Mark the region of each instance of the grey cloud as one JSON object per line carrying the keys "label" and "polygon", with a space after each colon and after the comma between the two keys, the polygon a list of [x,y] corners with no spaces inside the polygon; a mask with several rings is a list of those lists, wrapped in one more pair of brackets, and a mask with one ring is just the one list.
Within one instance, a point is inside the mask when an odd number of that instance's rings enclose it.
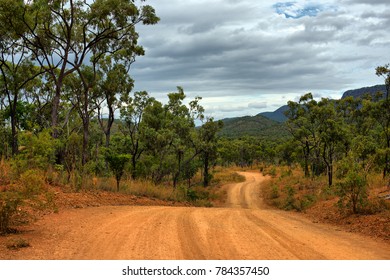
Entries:
{"label": "grey cloud", "polygon": [[[275,14],[271,6],[267,7],[258,1],[231,1],[211,1],[198,4],[194,1],[170,1],[168,6],[165,1],[150,1],[163,21],[157,25],[140,28],[140,42],[146,49],[146,56],[138,58],[132,69],[137,88],[157,93],[173,91],[177,85],[183,86],[185,91],[205,97],[230,97],[246,95],[256,95],[261,91],[264,95],[279,96],[294,93],[304,93],[308,91],[341,91],[357,84],[369,85],[370,81],[364,81],[372,74],[375,78],[374,67],[390,61],[385,42],[390,40],[386,25],[390,26],[388,13],[369,8],[362,10],[348,6],[322,13],[315,17],[307,17],[296,20],[290,20]],[[233,112],[238,108],[222,104],[218,107],[209,106],[213,111]],[[259,105],[259,110],[267,103],[249,102],[245,105],[239,104],[235,107],[251,109]],[[366,73],[366,76],[357,76],[361,73]],[[281,102],[287,102],[280,96]]]}
{"label": "grey cloud", "polygon": [[251,108],[262,109],[267,108],[267,102],[252,102],[248,104],[248,107]]}

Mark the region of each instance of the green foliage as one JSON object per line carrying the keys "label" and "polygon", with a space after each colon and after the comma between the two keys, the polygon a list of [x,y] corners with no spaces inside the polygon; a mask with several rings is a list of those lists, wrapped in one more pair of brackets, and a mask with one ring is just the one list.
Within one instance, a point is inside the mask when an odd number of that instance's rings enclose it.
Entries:
{"label": "green foliage", "polygon": [[125,165],[129,162],[130,158],[130,156],[126,154],[118,154],[112,153],[108,151],[105,158],[108,163],[111,170],[114,174],[117,182],[117,191],[119,191],[119,184],[125,169]]}
{"label": "green foliage", "polygon": [[272,187],[271,194],[270,198],[272,199],[276,199],[280,197],[279,189],[277,185],[273,185]]}
{"label": "green foliage", "polygon": [[35,195],[37,195],[43,192],[44,190],[45,182],[45,178],[42,172],[38,170],[30,169],[21,174],[19,180],[20,185],[21,183],[22,189],[22,193],[27,197],[31,197]]}
{"label": "green foliage", "polygon": [[286,210],[291,210],[296,209],[295,188],[294,190],[294,188],[290,186],[286,186],[284,189],[284,193],[285,192],[287,196],[286,196],[283,208]]}
{"label": "green foliage", "polygon": [[12,192],[6,191],[8,192],[0,192],[0,234],[2,234],[6,233],[10,231],[10,228],[13,217],[17,212],[18,208],[22,201],[20,195],[16,192]]}
{"label": "green foliage", "polygon": [[346,208],[350,210],[354,213],[358,213],[362,211],[366,206],[368,202],[367,187],[367,175],[361,165],[356,162],[352,157],[347,157],[340,165],[338,171],[338,175],[339,181],[337,184],[338,190],[337,192],[340,198],[338,204],[340,208]]}
{"label": "green foliage", "polygon": [[307,194],[300,198],[299,197],[298,202],[296,208],[299,211],[304,211],[309,208],[317,202],[317,198],[315,195],[311,194]]}
{"label": "green foliage", "polygon": [[58,140],[52,138],[48,130],[45,130],[37,134],[27,131],[21,134],[20,135],[20,144],[19,153],[14,157],[13,164],[17,173],[20,174],[30,169],[38,169],[45,170],[55,162],[55,153],[57,149],[59,144]]}

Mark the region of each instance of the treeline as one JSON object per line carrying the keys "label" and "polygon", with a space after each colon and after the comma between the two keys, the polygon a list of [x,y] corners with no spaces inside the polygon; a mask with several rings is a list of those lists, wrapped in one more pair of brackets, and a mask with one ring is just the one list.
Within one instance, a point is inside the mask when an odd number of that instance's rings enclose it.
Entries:
{"label": "treeline", "polygon": [[316,101],[311,93],[302,96],[298,102],[288,101],[289,110],[285,113],[288,119],[286,124],[293,138],[284,145],[284,149],[289,152],[284,153],[284,162],[290,165],[297,161],[302,167],[306,177],[316,177],[326,174],[329,187],[334,185],[337,178],[338,195],[349,204],[355,213],[362,207],[367,196],[367,175],[371,172],[382,172],[384,178],[389,178],[390,166],[390,69],[387,65],[382,67],[377,67],[376,74],[385,78],[386,92],[379,92],[374,96],[368,94],[361,98],[346,97],[340,100],[331,100],[326,98]]}
{"label": "treeline", "polygon": [[218,159],[217,163],[222,166],[232,166],[232,165],[244,168],[256,168],[259,164],[272,165],[281,163],[287,156],[282,155],[285,151],[284,144],[289,138],[282,133],[282,135],[278,141],[274,140],[274,136],[268,139],[265,137],[245,136],[234,138],[221,137],[218,141]]}

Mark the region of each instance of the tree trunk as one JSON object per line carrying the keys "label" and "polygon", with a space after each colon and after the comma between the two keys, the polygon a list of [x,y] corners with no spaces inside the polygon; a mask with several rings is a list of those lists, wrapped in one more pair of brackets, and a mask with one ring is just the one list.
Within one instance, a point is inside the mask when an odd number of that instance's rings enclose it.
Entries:
{"label": "tree trunk", "polygon": [[87,88],[84,92],[84,101],[83,108],[80,110],[83,123],[83,136],[82,157],[82,166],[83,166],[87,163],[89,158],[88,155],[89,134],[89,130],[90,118],[88,110],[88,95],[89,91]]}
{"label": "tree trunk", "polygon": [[303,146],[304,158],[304,175],[307,179],[310,175],[309,168],[309,162],[310,148],[308,142],[306,141],[304,148]]}
{"label": "tree trunk", "polygon": [[17,154],[18,152],[18,138],[17,125],[16,112],[16,108],[10,108],[11,127],[12,141],[11,146],[12,144],[12,154],[13,156]]}
{"label": "tree trunk", "polygon": [[131,176],[134,181],[137,177],[136,172],[136,167],[137,163],[136,154],[133,154],[132,157],[132,169]]}
{"label": "tree trunk", "polygon": [[204,174],[203,186],[205,187],[209,186],[209,157],[208,153],[205,153],[204,158],[204,172],[203,176]]}
{"label": "tree trunk", "polygon": [[58,124],[58,114],[60,102],[61,90],[62,84],[57,84],[56,86],[56,90],[55,94],[53,98],[52,105],[51,119],[52,135],[53,138],[57,138],[59,137]]}
{"label": "tree trunk", "polygon": [[85,121],[84,119],[83,122],[83,136],[82,155],[82,166],[83,166],[87,163],[88,159],[88,153],[89,135],[89,117],[86,117]]}
{"label": "tree trunk", "polygon": [[119,188],[120,179],[118,178],[116,178],[117,188],[117,192],[119,192],[120,186]]}

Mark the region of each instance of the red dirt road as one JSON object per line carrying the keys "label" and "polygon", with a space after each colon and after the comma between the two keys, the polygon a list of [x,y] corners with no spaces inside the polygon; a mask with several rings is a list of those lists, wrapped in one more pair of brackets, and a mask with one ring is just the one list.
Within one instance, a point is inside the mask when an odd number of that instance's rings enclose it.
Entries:
{"label": "red dirt road", "polygon": [[267,208],[260,199],[260,189],[264,178],[260,173],[242,173],[246,178],[246,182],[230,185],[228,189],[228,201],[225,208],[202,208],[147,206],[132,206],[100,207],[62,211],[58,214],[51,214],[36,223],[33,231],[25,233],[21,236],[30,242],[31,247],[16,250],[0,249],[0,259],[166,259],[317,259],[390,259],[390,245],[384,242],[376,241],[360,235],[344,232],[335,227],[314,223],[300,215]]}

